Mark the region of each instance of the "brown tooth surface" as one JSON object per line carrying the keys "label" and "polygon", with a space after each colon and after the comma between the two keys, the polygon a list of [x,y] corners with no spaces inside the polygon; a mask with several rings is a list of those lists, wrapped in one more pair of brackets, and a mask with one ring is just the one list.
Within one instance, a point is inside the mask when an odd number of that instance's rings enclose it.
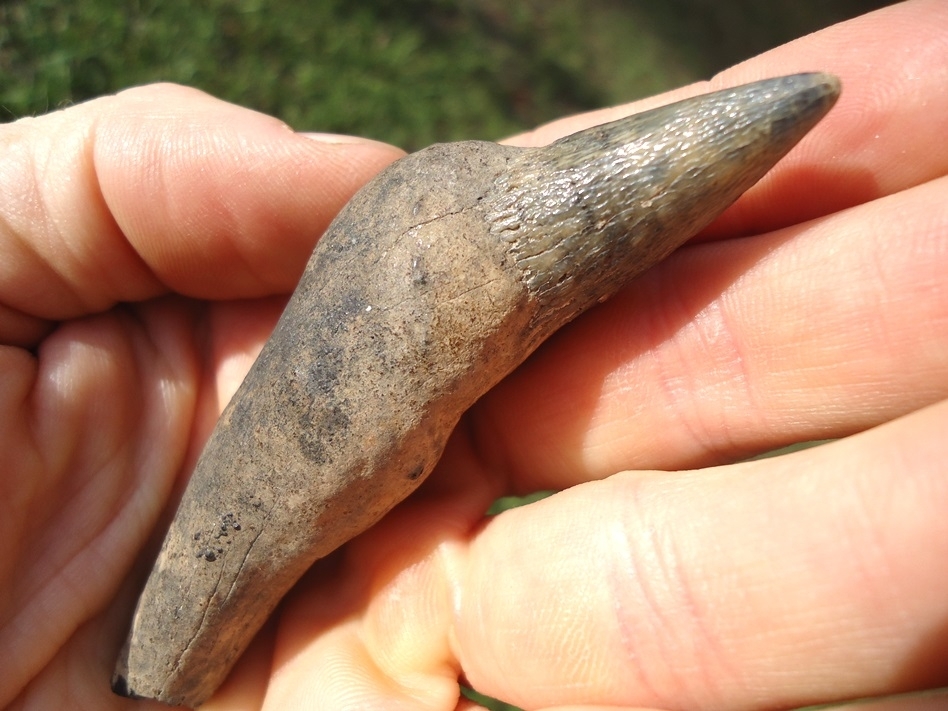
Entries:
{"label": "brown tooth surface", "polygon": [[117,693],[196,707],[212,694],[283,596],[313,563],[368,528],[419,485],[438,461],[447,437],[466,408],[524,360],[552,332],[672,252],[711,221],[761,177],[830,109],[839,92],[838,80],[825,74],[805,74],[763,81],[691,99],[580,132],[543,148],[521,149],[482,142],[436,145],[396,162],[366,186],[343,209],[316,247],[301,281],[265,348],[221,417],[200,458],[141,597],[112,682]]}

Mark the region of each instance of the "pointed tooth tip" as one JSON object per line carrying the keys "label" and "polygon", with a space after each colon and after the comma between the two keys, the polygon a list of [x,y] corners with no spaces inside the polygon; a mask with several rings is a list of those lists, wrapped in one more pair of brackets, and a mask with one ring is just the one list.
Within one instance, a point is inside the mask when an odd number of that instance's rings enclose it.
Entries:
{"label": "pointed tooth tip", "polygon": [[[744,116],[750,120],[770,123],[794,143],[800,138],[834,106],[841,92],[841,81],[834,75],[821,72],[812,72],[781,76],[736,87],[730,92],[730,99],[740,106]],[[709,94],[709,99],[713,100],[714,94]]]}
{"label": "pointed tooth tip", "polygon": [[808,80],[804,83],[808,84],[808,88],[816,88],[822,90],[821,95],[826,98],[834,100],[841,94],[841,80],[835,75],[823,72],[812,72],[798,75]]}
{"label": "pointed tooth tip", "polygon": [[818,84],[826,88],[827,92],[838,94],[841,89],[841,80],[835,75],[824,72],[812,72],[803,75],[810,77],[814,84]]}
{"label": "pointed tooth tip", "polygon": [[[840,81],[838,77],[830,73],[817,71],[810,72],[801,72],[793,74],[782,75],[771,78],[760,80],[763,82],[778,82],[796,85],[800,88],[806,88],[818,86],[826,87],[830,92],[834,90],[838,91],[840,86]],[[755,82],[744,85],[752,87]]]}
{"label": "pointed tooth tip", "polygon": [[[793,94],[810,93],[815,103],[833,103],[841,92],[841,81],[837,76],[823,72],[808,72],[784,76],[762,81],[763,84],[771,83],[783,89],[786,94]],[[747,86],[753,88],[753,84]]]}

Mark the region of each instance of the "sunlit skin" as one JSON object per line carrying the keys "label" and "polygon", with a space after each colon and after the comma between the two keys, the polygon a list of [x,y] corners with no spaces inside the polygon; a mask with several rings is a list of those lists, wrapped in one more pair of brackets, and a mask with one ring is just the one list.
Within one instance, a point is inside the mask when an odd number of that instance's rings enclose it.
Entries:
{"label": "sunlit skin", "polygon": [[[948,477],[948,121],[948,6],[941,0],[917,0],[828,29],[662,98],[556,122],[511,141],[533,145],[659,102],[795,71],[831,71],[844,83],[839,105],[774,171],[698,239],[618,296],[565,328],[463,418],[438,468],[421,489],[374,528],[316,567],[294,590],[207,709],[383,709],[438,711],[475,708],[458,696],[458,681],[529,709],[771,709],[948,684]],[[0,128],[0,450],[0,708],[165,709],[111,695],[109,679],[131,606],[202,443],[267,336],[319,235],[349,196],[401,151],[354,138],[296,135],[277,121],[181,87],[152,85]],[[562,489],[542,502],[485,521],[483,513],[497,495]],[[727,464],[788,442],[826,437],[842,441],[783,458]]]}

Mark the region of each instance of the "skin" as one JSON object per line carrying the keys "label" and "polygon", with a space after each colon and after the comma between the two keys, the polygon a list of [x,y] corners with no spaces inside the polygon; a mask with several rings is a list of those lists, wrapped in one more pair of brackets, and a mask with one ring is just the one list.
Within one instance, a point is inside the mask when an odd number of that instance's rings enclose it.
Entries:
{"label": "skin", "polygon": [[[448,710],[473,708],[457,696],[458,675],[485,693],[534,709],[770,709],[948,684],[948,518],[948,439],[948,126],[948,5],[932,0],[902,4],[802,39],[675,94],[676,98],[779,74],[818,68],[839,75],[845,89],[836,108],[779,167],[703,235],[634,286],[565,329],[467,414],[430,480],[387,518],[305,577],[207,708],[217,710],[329,708]],[[372,142],[296,136],[272,120],[177,86],[136,90],[0,129],[0,272],[0,445],[7,475],[0,479],[0,705],[11,708],[142,709],[165,707],[111,696],[108,678],[134,599],[188,472],[219,413],[265,339],[323,227],[353,192],[400,152]],[[483,511],[498,494],[570,487],[549,500],[484,521]],[[538,144],[644,104],[559,121],[514,141]],[[843,441],[780,459],[724,464],[789,441],[833,437]]]}

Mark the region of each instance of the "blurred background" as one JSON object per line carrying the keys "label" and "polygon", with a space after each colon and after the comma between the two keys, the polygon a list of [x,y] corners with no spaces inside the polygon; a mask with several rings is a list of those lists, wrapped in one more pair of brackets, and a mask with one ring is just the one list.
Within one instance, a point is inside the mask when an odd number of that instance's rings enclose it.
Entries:
{"label": "blurred background", "polygon": [[112,0],[0,0],[0,122],[43,113],[129,86],[162,80],[192,85],[224,99],[280,117],[298,130],[352,133],[377,138],[411,150],[439,141],[467,138],[495,139],[570,113],[620,103],[710,76],[723,68],[796,37],[887,4],[881,0],[309,0],[144,0],[116,3]]}

